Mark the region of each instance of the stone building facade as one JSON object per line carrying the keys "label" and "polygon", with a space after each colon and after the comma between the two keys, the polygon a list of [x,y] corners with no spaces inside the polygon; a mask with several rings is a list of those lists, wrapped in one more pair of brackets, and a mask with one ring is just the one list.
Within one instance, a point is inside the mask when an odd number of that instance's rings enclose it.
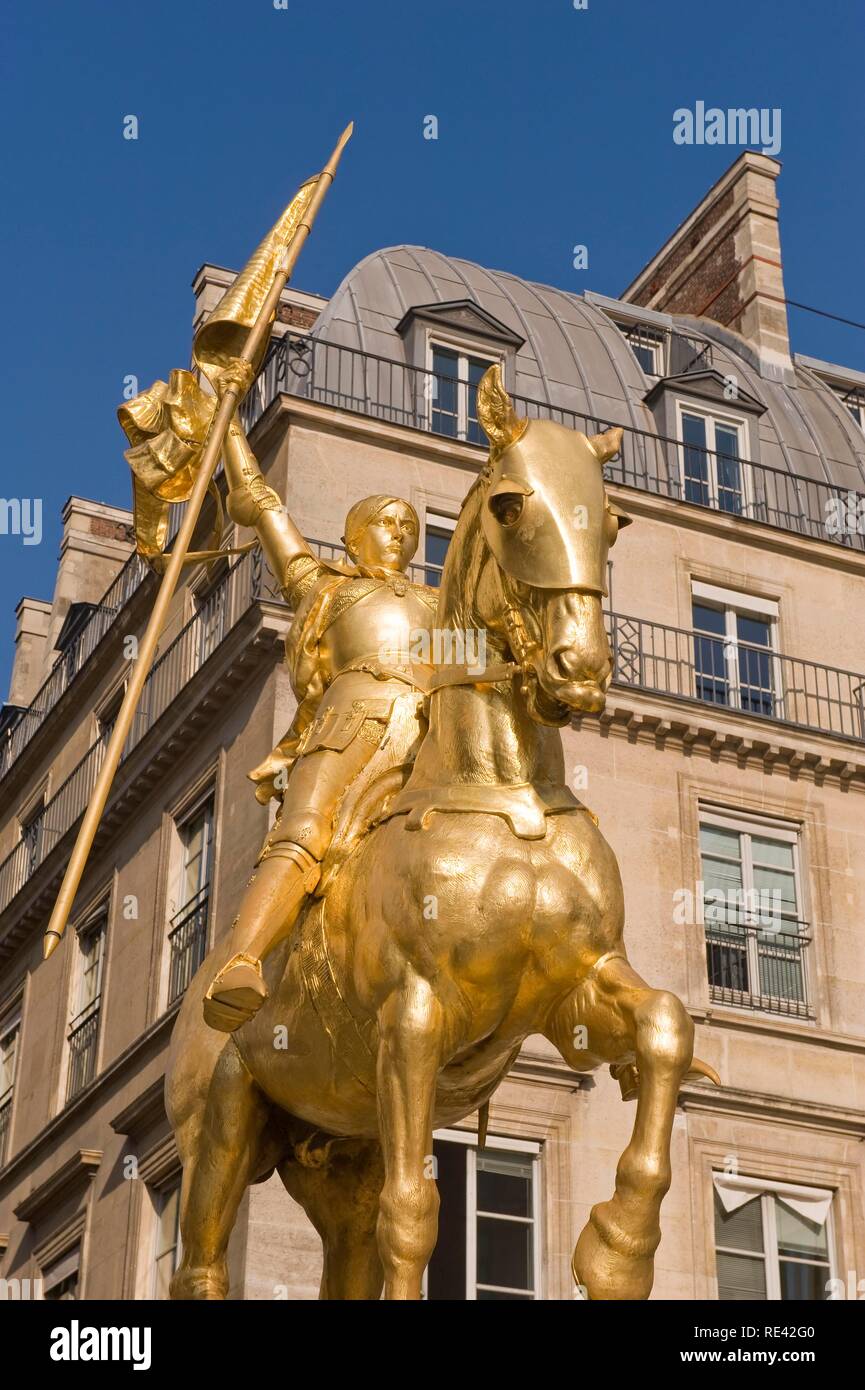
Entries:
{"label": "stone building facade", "polygon": [[[434,584],[461,501],[484,459],[473,387],[486,365],[498,360],[518,410],[594,432],[610,423],[626,427],[621,454],[606,467],[611,495],[636,521],[613,554],[607,615],[616,671],[604,714],[579,718],[564,733],[570,778],[618,854],[626,892],[628,951],[638,971],[684,999],[697,1026],[698,1054],[718,1068],[723,1086],[685,1085],[673,1133],[673,1184],[664,1205],[654,1298],[846,1298],[865,1290],[865,933],[865,626],[865,374],[789,353],[773,159],[743,154],[618,300],[552,289],[412,246],[379,251],[354,268],[330,300],[288,289],[273,350],[244,410],[262,468],[307,536],[327,555],[338,554],[346,510],[359,496],[386,491],[410,498],[422,521],[418,572]],[[0,1276],[31,1281],[44,1298],[161,1298],[177,1256],[178,1163],[161,1099],[166,1049],[182,991],[206,948],[232,921],[269,816],[245,778],[287,728],[295,708],[280,650],[290,617],[258,553],[185,573],[62,946],[43,964],[40,941],[152,601],[156,581],[132,552],[129,513],[72,496],[52,601],[20,600],[14,673],[0,735]],[[476,1152],[473,1122],[437,1138],[443,1233],[428,1275],[429,1298],[573,1298],[570,1253],[592,1204],[608,1197],[634,1114],[607,1073],[577,1077],[541,1038],[531,1038],[492,1103],[488,1150]],[[314,1298],[320,1271],[318,1238],[275,1177],[247,1193],[230,1247],[232,1298]],[[196,323],[215,305],[231,274],[206,264],[194,279]]]}

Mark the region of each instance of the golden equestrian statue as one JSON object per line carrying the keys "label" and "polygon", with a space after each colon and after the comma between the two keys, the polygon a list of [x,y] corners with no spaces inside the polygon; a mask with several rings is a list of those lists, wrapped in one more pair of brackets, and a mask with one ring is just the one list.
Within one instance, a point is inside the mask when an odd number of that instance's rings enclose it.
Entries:
{"label": "golden equestrian statue", "polygon": [[[574,1252],[574,1276],[591,1299],[645,1299],[651,1290],[661,1202],[670,1182],[669,1143],[679,1088],[684,1077],[717,1076],[692,1056],[693,1024],[676,996],[648,985],[629,965],[623,945],[624,906],[617,861],[590,814],[566,786],[560,728],[575,711],[601,711],[612,667],[602,613],[607,552],[627,518],[606,498],[601,467],[619,448],[620,430],[589,438],[551,422],[518,419],[494,366],[478,388],[478,415],[491,444],[489,460],[464,502],[444,568],[435,624],[444,633],[485,632],[489,663],[481,674],[464,666],[377,676],[389,707],[386,738],[376,731],[362,773],[346,758],[346,794],[315,847],[323,852],[307,883],[315,889],[290,929],[254,938],[266,985],[257,1012],[227,1037],[201,1017],[229,958],[250,944],[241,921],[203,964],[184,999],[171,1044],[166,1097],[183,1165],[181,1209],[182,1260],[172,1284],[173,1298],[224,1298],[227,1291],[226,1247],[245,1187],[276,1171],[317,1228],[324,1247],[323,1298],[416,1300],[436,1241],[438,1194],[426,1164],[437,1126],[452,1126],[487,1105],[529,1034],[543,1033],[579,1073],[609,1062],[626,1099],[637,1098],[633,1136],[620,1160],[613,1199],[594,1208]],[[324,703],[351,665],[374,667],[394,644],[394,603],[410,596],[386,577],[404,566],[412,546],[395,538],[410,509],[390,501],[394,539],[389,550],[346,530],[350,556],[371,572],[365,597],[352,592],[365,576],[335,580],[337,616],[311,623]],[[228,505],[255,522],[278,573],[299,565],[285,521],[276,541],[276,510],[258,513],[259,474],[238,456]],[[288,778],[283,816],[267,843],[296,861],[297,825],[319,796],[314,762],[329,785],[325,750],[304,753]],[[428,691],[428,728],[425,732],[417,691]],[[298,777],[300,806],[287,799]]]}
{"label": "golden equestrian statue", "polygon": [[[437,594],[406,577],[419,535],[411,505],[392,495],[367,498],[348,512],[344,564],[315,557],[260,471],[236,418],[236,407],[257,371],[278,297],[332,176],[349,128],[322,174],[307,183],[195,338],[195,361],[217,394],[206,395],[191,372],[175,372],[120,409],[134,475],[138,545],[165,576],[46,935],[46,956],[61,936],[181,566],[223,552],[188,549],[208,486],[218,504],[213,545],[221,531],[221,496],[213,475],[223,455],[229,515],[254,533],[294,614],[285,650],[299,708],[289,733],[252,776],[258,798],[280,804],[234,923],[219,939],[186,992],[173,1032],[165,1098],[182,1163],[181,1260],[170,1289],[174,1299],[225,1299],[228,1242],[245,1189],[275,1172],[308,1214],[324,1245],[321,1298],[417,1300],[436,1241],[439,1198],[428,1164],[435,1130],[477,1116],[483,1146],[490,1101],[530,1034],[543,1034],[580,1074],[607,1062],[625,1100],[637,1100],[632,1136],[619,1161],[612,1199],[594,1207],[573,1253],[573,1275],[590,1300],[649,1297],[662,1201],[670,1182],[670,1137],[682,1080],[717,1075],[692,1055],[694,1026],[679,998],[642,980],[624,953],[624,899],[617,861],[592,815],[566,785],[561,729],[576,712],[600,713],[612,671],[603,613],[608,550],[629,520],[606,496],[602,468],[621,446],[619,428],[589,438],[550,421],[519,419],[494,366],[478,385],[477,411],[491,451],[462,506]],[[170,556],[164,552],[170,503],[187,499],[188,509]],[[481,645],[482,661],[452,660]]]}

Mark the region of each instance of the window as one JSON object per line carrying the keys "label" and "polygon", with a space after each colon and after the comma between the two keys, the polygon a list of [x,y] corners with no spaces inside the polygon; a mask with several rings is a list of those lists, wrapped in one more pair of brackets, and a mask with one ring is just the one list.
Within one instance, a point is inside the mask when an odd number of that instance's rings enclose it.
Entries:
{"label": "window", "polygon": [[432,375],[431,428],[433,432],[474,443],[484,443],[486,439],[477,417],[477,386],[484,373],[497,358],[469,355],[466,351],[432,342],[430,346]]}
{"label": "window", "polygon": [[481,1153],[461,1131],[443,1131],[434,1141],[440,1202],[438,1242],[426,1274],[426,1297],[431,1300],[525,1301],[540,1298],[538,1144],[494,1137]]}
{"label": "window", "polygon": [[79,928],[76,934],[78,947],[70,1025],[67,1036],[68,1060],[66,1100],[70,1100],[92,1081],[96,1072],[99,1020],[100,1016],[105,939],[107,924],[107,910],[103,907],[97,915]]}
{"label": "window", "polygon": [[42,1295],[45,1300],[54,1301],[74,1301],[79,1299],[80,1250],[77,1246],[64,1256],[45,1268],[42,1273]]}
{"label": "window", "polygon": [[180,880],[177,898],[181,906],[171,919],[168,937],[170,954],[168,1000],[169,1006],[181,996],[204,958],[206,948],[214,833],[214,798],[212,790],[191,809],[177,825],[180,842]]}
{"label": "window", "polygon": [[642,324],[621,325],[622,331],[643,371],[648,376],[662,376],[664,372],[664,336]]}
{"label": "window", "polygon": [[715,1173],[714,1182],[715,1238],[719,1301],[825,1301],[832,1276],[831,1241],[831,1191]]}
{"label": "window", "polygon": [[0,1022],[0,1168],[5,1163],[9,1149],[9,1139],[20,1030],[20,1014],[9,1015]]}
{"label": "window", "polygon": [[706,939],[708,981],[712,1000],[798,1017],[810,1017],[806,990],[805,949],[811,940],[802,919],[798,835],[796,829],[703,811],[700,818],[701,881],[699,894]]}
{"label": "window", "polygon": [[33,873],[43,859],[43,836],[45,804],[43,796],[20,817],[20,826],[21,842],[25,845],[23,870],[25,879]]}
{"label": "window", "polygon": [[855,387],[848,391],[839,393],[842,403],[858,426],[865,431],[865,390]]}
{"label": "window", "polygon": [[741,709],[748,713],[776,717],[780,683],[774,651],[774,628],[778,613],[778,603],[694,582],[692,594],[692,619],[694,636],[695,695],[704,702]]}
{"label": "window", "polygon": [[153,1298],[162,1300],[169,1298],[170,1282],[178,1266],[181,1250],[179,1223],[180,1209],[180,1180],[156,1196],[157,1220],[154,1261]]}
{"label": "window", "polygon": [[726,419],[679,404],[685,501],[738,515],[745,512],[745,498],[741,457],[745,426],[743,421]]}
{"label": "window", "polygon": [[106,747],[112,734],[126,691],[126,681],[112,692],[96,715],[97,737]]}
{"label": "window", "polygon": [[425,559],[427,567],[425,571],[425,584],[438,588],[441,580],[441,571],[455,527],[455,519],[431,512],[427,512],[425,530]]}

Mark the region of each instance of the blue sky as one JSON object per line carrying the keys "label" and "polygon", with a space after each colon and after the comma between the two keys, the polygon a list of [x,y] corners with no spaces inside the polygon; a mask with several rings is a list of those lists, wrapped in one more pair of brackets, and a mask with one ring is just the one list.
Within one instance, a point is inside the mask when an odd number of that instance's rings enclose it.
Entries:
{"label": "blue sky", "polygon": [[[63,502],[72,492],[128,506],[131,488],[115,411],[128,372],[145,384],[189,360],[192,274],[204,260],[239,266],[304,178],[319,167],[348,118],[357,122],[354,139],[294,277],[297,286],[328,295],[357,260],[383,244],[419,243],[565,288],[617,294],[739,152],[735,148],[673,144],[673,111],[696,104],[782,108],[781,235],[788,297],[864,322],[861,256],[865,204],[862,97],[865,9],[846,0],[728,0],[723,6],[629,0],[590,0],[582,11],[569,0],[286,0],[177,0],[43,5],[6,0],[0,21],[6,210],[4,233],[5,427],[0,494],[43,498],[43,540],[36,546],[0,534],[0,697],[7,690],[17,601],[22,594],[51,598]],[[791,309],[793,349],[864,369],[865,333]],[[574,271],[572,249],[579,242],[589,249],[589,269]],[[139,140],[123,140],[123,117],[138,116]],[[423,119],[438,116],[439,140],[423,139]]]}

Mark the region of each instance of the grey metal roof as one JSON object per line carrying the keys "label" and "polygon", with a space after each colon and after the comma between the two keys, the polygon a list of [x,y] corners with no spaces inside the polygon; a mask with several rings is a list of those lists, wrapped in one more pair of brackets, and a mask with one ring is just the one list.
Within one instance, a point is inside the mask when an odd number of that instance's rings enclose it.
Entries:
{"label": "grey metal roof", "polygon": [[[316,323],[312,336],[405,363],[405,343],[395,327],[411,307],[471,299],[525,340],[516,357],[516,393],[610,422],[654,431],[654,419],[643,398],[655,379],[646,377],[626,340],[597,300],[487,268],[422,247],[398,246],[378,250],[359,262],[344,279]],[[865,438],[839,399],[811,368],[796,360],[783,381],[770,378],[745,340],[707,319],[670,316],[670,325],[711,340],[714,367],[724,375],[735,374],[742,388],[767,407],[759,422],[761,464],[859,491],[865,484]]]}

